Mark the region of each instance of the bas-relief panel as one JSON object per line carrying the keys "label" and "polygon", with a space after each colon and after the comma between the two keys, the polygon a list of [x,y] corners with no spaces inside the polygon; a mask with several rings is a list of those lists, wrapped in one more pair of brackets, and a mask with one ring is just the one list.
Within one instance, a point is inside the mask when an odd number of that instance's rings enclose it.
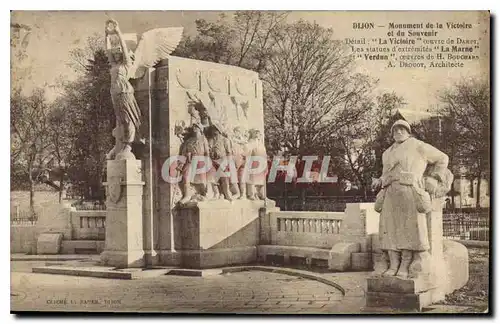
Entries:
{"label": "bas-relief panel", "polygon": [[[168,110],[168,114],[162,112],[160,118],[168,117],[168,128],[164,122],[162,126],[168,133],[168,144],[169,156],[178,155],[183,144],[189,136],[191,126],[198,124],[204,131],[209,141],[211,150],[217,146],[218,141],[231,141],[230,146],[234,148],[236,144],[249,139],[251,129],[259,130],[260,134],[264,134],[263,116],[262,87],[257,73],[237,67],[176,57],[170,57],[164,66],[158,69],[156,80],[157,91],[162,91],[166,88],[168,99],[161,102],[167,103],[167,107],[159,107],[163,111]],[[220,188],[226,199],[233,194],[237,196],[246,196],[253,198],[253,190],[237,186],[225,184],[214,184]],[[210,140],[210,132],[214,125],[222,131],[222,138]],[[181,187],[182,196],[185,197],[187,188]],[[217,198],[217,190],[213,189],[213,196]],[[202,105],[193,105],[193,102],[200,102]],[[172,186],[172,190],[177,191],[177,186]],[[263,199],[257,193],[255,198]],[[212,189],[207,189],[209,197]],[[228,156],[234,155],[229,152]]]}
{"label": "bas-relief panel", "polygon": [[[263,134],[263,107],[260,81],[257,73],[236,67],[175,57],[170,57],[169,62],[169,78],[170,116],[171,120],[170,133],[171,138],[175,136],[175,127],[183,121],[187,127],[196,122],[188,111],[188,107],[190,100],[190,94],[202,100],[206,105],[210,118],[220,124],[227,134],[231,134],[235,127],[239,126],[247,130],[251,128],[259,129]],[[178,147],[171,146],[171,153],[176,154]]]}

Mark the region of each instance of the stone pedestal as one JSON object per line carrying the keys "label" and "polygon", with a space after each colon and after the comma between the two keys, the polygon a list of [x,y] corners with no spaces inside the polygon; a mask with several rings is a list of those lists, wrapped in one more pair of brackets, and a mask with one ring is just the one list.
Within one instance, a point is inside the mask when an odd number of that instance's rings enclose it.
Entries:
{"label": "stone pedestal", "polygon": [[385,307],[403,310],[421,310],[432,303],[432,296],[437,286],[433,282],[429,276],[425,276],[417,279],[403,279],[396,277],[373,277],[367,279],[366,305],[370,307]]}
{"label": "stone pedestal", "polygon": [[144,183],[142,180],[141,165],[141,161],[137,160],[111,160],[107,162],[107,182],[105,182],[107,197],[106,238],[104,251],[101,255],[101,261],[106,265],[118,267],[144,267],[143,234],[142,195]]}
{"label": "stone pedestal", "polygon": [[[245,264],[257,261],[257,246],[259,242],[260,230],[259,215],[266,206],[264,201],[236,200],[230,202],[226,200],[214,200],[189,204],[175,209],[174,216],[174,241],[175,251],[162,251],[162,265],[176,265],[186,268],[200,269],[218,267],[234,264]],[[274,208],[274,202],[270,207]]]}
{"label": "stone pedestal", "polygon": [[[367,279],[366,307],[364,311],[370,311],[370,308],[389,308],[403,310],[414,310],[421,311],[425,307],[444,299],[445,295],[465,285],[468,279],[468,260],[467,249],[462,245],[456,242],[443,241],[442,214],[442,199],[434,199],[433,204],[433,210],[426,215],[430,247],[430,273],[416,279],[403,279],[396,277],[387,277],[375,276]],[[386,270],[388,260],[384,257],[379,248],[377,235],[372,235],[372,246],[375,270]]]}

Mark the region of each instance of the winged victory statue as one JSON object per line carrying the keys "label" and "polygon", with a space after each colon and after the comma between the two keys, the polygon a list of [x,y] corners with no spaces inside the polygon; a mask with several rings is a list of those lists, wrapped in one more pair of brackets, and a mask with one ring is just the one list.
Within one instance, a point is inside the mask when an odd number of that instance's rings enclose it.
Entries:
{"label": "winged victory statue", "polygon": [[139,40],[136,50],[132,52],[127,46],[126,40],[120,29],[117,20],[109,19],[106,23],[105,30],[106,50],[111,67],[110,71],[111,79],[111,94],[116,120],[116,127],[112,130],[116,141],[114,147],[107,155],[107,159],[135,159],[132,150],[131,145],[135,140],[141,124],[141,112],[134,95],[134,89],[129,80],[142,78],[147,70],[169,56],[175,49],[181,40],[183,31],[183,27],[163,28],[156,28],[143,33]]}

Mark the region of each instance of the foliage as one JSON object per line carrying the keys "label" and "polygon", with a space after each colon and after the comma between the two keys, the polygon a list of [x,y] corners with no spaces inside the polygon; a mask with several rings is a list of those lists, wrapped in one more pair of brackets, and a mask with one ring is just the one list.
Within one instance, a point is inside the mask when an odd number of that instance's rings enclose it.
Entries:
{"label": "foliage", "polygon": [[423,122],[414,128],[420,135],[421,139],[440,149],[448,155],[450,159],[449,165],[455,176],[464,176],[472,180],[476,179],[476,207],[480,208],[481,188],[481,179],[490,177],[490,92],[489,83],[484,79],[462,79],[452,87],[444,88],[440,94],[441,106],[435,109],[436,118]]}
{"label": "foliage", "polygon": [[70,50],[69,54],[71,58],[67,65],[77,72],[84,74],[87,72],[89,60],[92,60],[96,52],[100,50],[104,50],[104,40],[103,35],[97,34],[93,34],[87,38],[85,46],[81,47],[77,47]]}
{"label": "foliage", "polygon": [[114,126],[115,117],[111,100],[110,91],[109,64],[104,50],[96,50],[93,59],[88,62],[85,73],[81,78],[74,82],[65,85],[65,95],[58,104],[64,110],[66,117],[65,141],[61,143],[64,151],[61,161],[65,159],[68,165],[68,177],[76,188],[87,198],[103,198],[102,183],[105,161],[105,156],[114,144],[111,132]]}
{"label": "foliage", "polygon": [[404,99],[395,93],[386,92],[374,98],[367,96],[360,102],[361,106],[360,109],[365,112],[358,115],[357,119],[341,127],[336,128],[331,140],[332,145],[330,152],[335,158],[337,168],[340,178],[347,180],[359,187],[359,189],[366,199],[370,193],[370,187],[372,179],[380,176],[382,172],[381,155],[393,142],[390,136],[390,129],[395,111],[404,104]]}
{"label": "foliage", "polygon": [[447,117],[451,125],[448,129],[453,135],[453,140],[450,144],[457,146],[457,158],[459,163],[467,166],[470,171],[471,175],[479,177],[482,175],[489,176],[490,162],[490,88],[488,80],[474,79],[466,79],[458,83],[452,88],[444,90],[441,96],[443,107],[441,110],[441,114]]}
{"label": "foliage", "polygon": [[195,37],[185,36],[172,55],[218,63],[227,64],[238,66],[259,72],[264,68],[266,61],[271,54],[271,49],[273,45],[272,36],[282,24],[288,13],[278,12],[250,11],[238,11],[233,15],[232,20],[224,14],[221,14],[216,22],[209,22],[203,19],[199,19],[195,21],[198,33]]}

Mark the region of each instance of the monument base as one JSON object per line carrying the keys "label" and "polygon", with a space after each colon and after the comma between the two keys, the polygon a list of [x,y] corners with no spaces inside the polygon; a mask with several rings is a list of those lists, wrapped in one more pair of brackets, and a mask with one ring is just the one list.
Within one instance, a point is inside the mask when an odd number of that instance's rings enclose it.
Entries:
{"label": "monument base", "polygon": [[214,200],[199,202],[177,207],[174,216],[174,251],[164,250],[159,252],[161,265],[178,266],[185,268],[202,269],[257,262],[257,248],[260,238],[260,215],[266,212],[266,208],[275,208],[274,201],[250,200],[243,199],[230,201],[226,200]]}
{"label": "monument base", "polygon": [[110,265],[119,268],[130,268],[141,267],[145,266],[144,251],[141,250],[137,251],[114,251],[106,250],[100,254],[100,259],[103,265]]}
{"label": "monument base", "polygon": [[423,307],[430,305],[433,301],[433,295],[436,291],[436,286],[428,275],[413,279],[404,279],[393,276],[389,277],[376,276],[367,279],[366,307],[385,307],[411,311],[412,310],[421,311]]}
{"label": "monument base", "polygon": [[161,251],[161,264],[168,266],[178,266],[183,268],[196,269],[204,269],[220,267],[231,265],[249,264],[257,261],[257,246],[247,246],[245,247],[239,247],[219,249],[203,250]]}
{"label": "monument base", "polygon": [[141,166],[141,161],[137,160],[107,160],[107,182],[105,183],[107,200],[105,248],[101,255],[101,262],[105,265],[117,267],[143,267],[145,264],[142,230],[143,225],[142,218],[142,198],[144,182],[142,181]]}

